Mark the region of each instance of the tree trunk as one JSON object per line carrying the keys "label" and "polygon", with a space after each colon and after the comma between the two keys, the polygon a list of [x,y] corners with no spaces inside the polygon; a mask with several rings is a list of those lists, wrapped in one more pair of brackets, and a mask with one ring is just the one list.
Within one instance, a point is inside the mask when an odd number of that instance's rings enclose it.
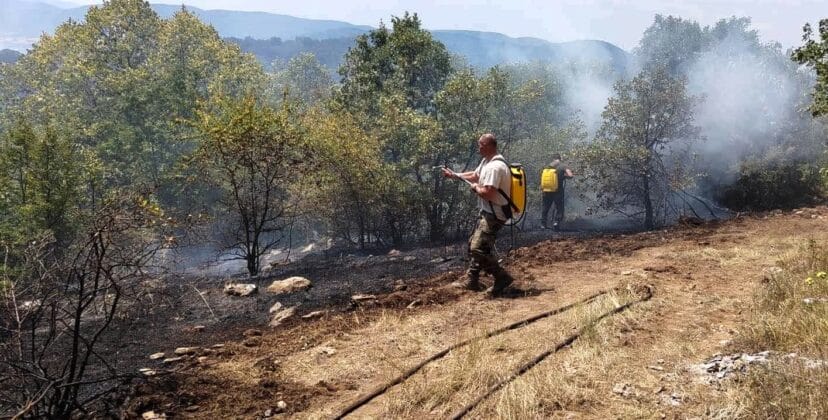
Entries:
{"label": "tree trunk", "polygon": [[654,230],[654,211],[652,201],[650,194],[651,187],[650,186],[649,172],[645,172],[643,179],[643,201],[645,212],[645,228],[648,230]]}

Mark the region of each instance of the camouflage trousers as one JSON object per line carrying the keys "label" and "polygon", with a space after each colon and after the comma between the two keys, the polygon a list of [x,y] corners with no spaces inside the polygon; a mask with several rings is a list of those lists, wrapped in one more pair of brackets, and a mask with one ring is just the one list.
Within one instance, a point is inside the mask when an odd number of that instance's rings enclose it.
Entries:
{"label": "camouflage trousers", "polygon": [[470,278],[478,278],[482,269],[497,278],[503,273],[503,269],[499,265],[497,256],[495,254],[495,247],[496,233],[505,225],[490,213],[481,212],[477,225],[469,240],[469,254],[470,262],[468,270],[468,274]]}

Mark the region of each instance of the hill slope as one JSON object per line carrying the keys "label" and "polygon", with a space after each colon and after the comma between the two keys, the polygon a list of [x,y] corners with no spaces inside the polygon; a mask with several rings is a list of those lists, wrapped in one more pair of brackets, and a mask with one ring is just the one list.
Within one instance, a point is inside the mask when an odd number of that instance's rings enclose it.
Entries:
{"label": "hill slope", "polygon": [[[441,275],[411,278],[405,267],[435,266],[420,259],[405,264],[382,256],[336,269],[305,272],[315,283],[309,292],[257,298],[258,314],[245,311],[247,326],[208,325],[199,335],[180,335],[153,351],[225,341],[221,349],[205,349],[175,370],[183,373],[154,380],[133,403],[133,416],[147,408],[181,415],[189,403],[194,417],[228,418],[278,412],[275,401],[286,401],[282,409],[293,418],[330,418],[335,411],[449,345],[542,312],[576,302],[596,292],[614,288],[614,292],[561,313],[452,351],[355,413],[353,418],[445,418],[507,373],[617,306],[633,300],[643,284],[652,287],[653,298],[588,328],[573,345],[560,350],[476,408],[471,416],[482,418],[679,418],[711,415],[711,409],[730,419],[744,407],[732,400],[740,391],[715,373],[742,374],[722,370],[721,363],[705,364],[717,353],[766,350],[739,343],[740,332],[749,332],[755,294],[767,283],[767,272],[772,272],[802,244],[828,242],[828,207],[628,235],[610,235],[584,239],[559,237],[517,250],[507,266],[519,279],[510,298],[492,299],[448,287],[448,283],[461,275],[462,263],[456,254]],[[298,315],[277,328],[266,328],[266,310],[275,300],[297,308]],[[210,292],[211,305],[222,316],[231,301],[237,310],[251,306]],[[347,295],[375,293],[376,297],[347,305]],[[327,312],[298,317],[321,309]]]}

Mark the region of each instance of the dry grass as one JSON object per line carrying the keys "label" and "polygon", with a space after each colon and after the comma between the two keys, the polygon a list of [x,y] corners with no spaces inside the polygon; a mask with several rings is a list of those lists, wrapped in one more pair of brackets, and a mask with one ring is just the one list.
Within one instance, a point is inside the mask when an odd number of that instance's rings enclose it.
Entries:
{"label": "dry grass", "polygon": [[[788,253],[779,263],[780,271],[769,275],[757,299],[752,325],[740,341],[746,348],[754,350],[774,350],[782,352],[794,352],[814,360],[828,361],[828,300],[828,296],[828,246],[811,239],[794,252]],[[742,407],[743,417],[761,419],[828,419],[828,362],[809,367],[801,358],[790,358],[777,361],[762,369],[756,369],[749,375],[740,387],[741,394],[735,403]],[[805,299],[813,299],[813,303],[806,303]]]}
{"label": "dry grass", "polygon": [[[445,417],[478,396],[535,355],[549,349],[582,326],[615,307],[636,298],[624,292],[609,295],[587,305],[582,305],[570,311],[488,339],[476,341],[449,354],[446,358],[431,365],[384,398],[384,413],[391,418]],[[557,355],[553,355],[523,376],[496,393],[470,414],[474,418],[489,418],[512,419],[551,418],[557,415],[564,415],[567,407],[578,407],[589,398],[594,379],[613,362],[609,354],[603,354],[590,343],[563,350],[567,353],[577,351],[585,353],[577,358],[589,360],[577,364],[593,371],[584,376],[569,363],[561,364]],[[608,329],[605,337],[600,337],[599,327],[588,330],[580,339],[588,341],[612,339]]]}

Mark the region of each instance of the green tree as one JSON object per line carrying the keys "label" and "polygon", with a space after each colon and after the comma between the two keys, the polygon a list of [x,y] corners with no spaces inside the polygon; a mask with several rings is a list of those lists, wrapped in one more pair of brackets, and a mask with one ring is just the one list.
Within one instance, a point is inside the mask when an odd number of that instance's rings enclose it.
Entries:
{"label": "green tree", "polygon": [[[52,36],[45,35],[14,65],[4,70],[0,92],[5,109],[2,125],[9,125],[9,115],[26,115],[36,122],[48,121],[70,135],[73,143],[83,147],[84,152],[96,155],[101,167],[102,184],[94,193],[104,194],[107,189],[135,185],[164,189],[175,174],[175,163],[190,144],[178,141],[190,127],[176,123],[180,119],[191,117],[198,102],[218,93],[239,96],[248,90],[263,89],[264,83],[263,70],[253,57],[242,53],[237,46],[223,42],[215,30],[184,9],[169,20],[161,20],[145,0],[113,0],[90,8],[83,22],[70,21],[60,25]],[[176,195],[170,192],[160,198],[165,202],[174,201]]]}
{"label": "green tree", "polygon": [[297,125],[289,103],[285,103],[279,110],[260,105],[254,97],[248,96],[242,100],[214,99],[209,106],[198,111],[194,124],[202,139],[193,157],[204,178],[213,183],[221,193],[218,203],[224,229],[223,248],[246,262],[248,273],[252,276],[259,273],[261,257],[281,241],[285,229],[295,211],[296,205],[292,195],[294,183],[301,177],[308,154],[304,134]]}
{"label": "green tree", "polygon": [[32,236],[44,231],[50,231],[60,244],[69,239],[74,227],[71,217],[71,211],[79,207],[79,187],[83,168],[82,158],[66,137],[50,126],[39,131],[25,120],[18,120],[0,140],[0,167],[4,168],[0,177],[0,185],[4,191],[0,195],[1,224],[0,231],[9,239]]}
{"label": "green tree", "polygon": [[673,75],[685,73],[701,52],[708,46],[710,41],[707,28],[702,28],[697,22],[676,17],[657,14],[652,25],[646,29],[634,53],[645,68],[655,68],[662,67],[667,69]]}
{"label": "green tree", "polygon": [[636,217],[643,217],[643,224],[648,229],[652,229],[667,218],[672,204],[672,193],[685,188],[692,179],[686,146],[698,138],[699,130],[693,123],[693,109],[697,99],[687,94],[684,80],[671,78],[665,69],[656,69],[643,72],[629,82],[618,82],[615,87],[615,96],[611,98],[602,115],[604,120],[594,142],[582,147],[577,154],[587,172],[586,177],[596,192],[599,204],[605,208]]}
{"label": "green tree", "polygon": [[434,113],[434,96],[440,91],[451,72],[451,57],[444,45],[433,39],[432,35],[421,27],[421,23],[416,14],[410,15],[406,12],[403,17],[393,17],[391,31],[383,24],[377,29],[358,37],[354,46],[350,48],[339,71],[342,78],[338,100],[352,110],[373,116],[380,112],[379,99],[382,93],[393,89],[403,92],[407,105],[420,112]]}
{"label": "green tree", "polygon": [[319,62],[312,53],[302,53],[293,58],[282,68],[273,67],[275,71],[271,76],[270,87],[273,98],[280,98],[286,93],[298,103],[309,108],[330,98],[333,86],[330,70]]}
{"label": "green tree", "polygon": [[335,236],[356,244],[364,250],[370,242],[382,235],[382,230],[377,221],[382,220],[382,209],[389,204],[383,202],[383,198],[388,196],[392,181],[393,169],[382,159],[382,148],[379,139],[365,132],[351,114],[341,111],[326,112],[318,108],[304,115],[304,126],[307,127],[309,144],[315,154],[313,174],[302,181],[311,186],[305,203],[314,207],[312,215],[325,221],[329,230]]}
{"label": "green tree", "polygon": [[828,19],[822,19],[819,23],[819,39],[815,39],[813,29],[810,24],[806,24],[803,29],[803,39],[804,45],[794,50],[792,54],[793,60],[801,64],[807,65],[815,70],[817,77],[816,84],[813,91],[813,102],[810,109],[814,116],[819,116],[828,114]]}
{"label": "green tree", "polygon": [[440,184],[444,181],[434,181],[432,166],[441,163],[426,158],[434,156],[433,142],[439,137],[439,127],[435,120],[436,111],[435,98],[444,85],[451,72],[451,58],[444,46],[433,38],[429,32],[423,29],[417,15],[406,14],[402,17],[393,17],[390,31],[384,24],[378,29],[357,38],[355,45],[348,52],[340,69],[341,84],[334,97],[335,106],[352,113],[366,134],[379,140],[382,158],[392,172],[388,180],[391,185],[384,190],[383,205],[379,213],[382,226],[381,240],[400,245],[405,235],[418,235],[422,227],[425,202],[430,200],[432,182]]}

